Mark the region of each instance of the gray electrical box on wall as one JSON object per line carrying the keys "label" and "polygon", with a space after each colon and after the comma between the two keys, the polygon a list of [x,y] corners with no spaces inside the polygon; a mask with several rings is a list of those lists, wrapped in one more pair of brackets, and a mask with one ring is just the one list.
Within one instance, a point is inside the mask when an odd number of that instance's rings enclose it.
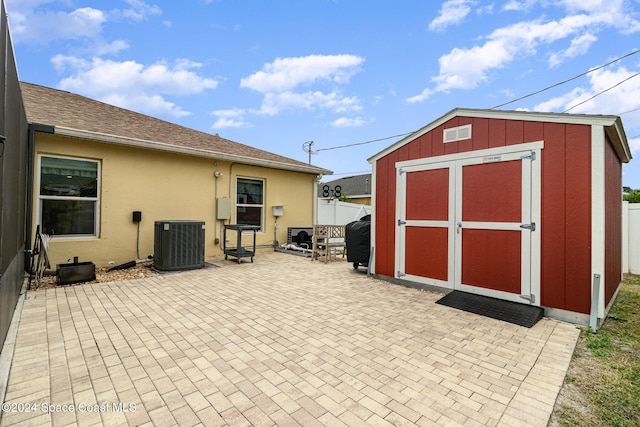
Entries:
{"label": "gray electrical box on wall", "polygon": [[231,198],[217,198],[216,201],[216,218],[219,220],[227,220],[231,219]]}

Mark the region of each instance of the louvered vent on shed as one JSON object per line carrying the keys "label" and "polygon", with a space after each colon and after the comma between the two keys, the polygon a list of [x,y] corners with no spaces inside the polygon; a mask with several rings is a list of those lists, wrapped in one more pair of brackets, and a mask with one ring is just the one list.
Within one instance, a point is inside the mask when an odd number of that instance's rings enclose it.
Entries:
{"label": "louvered vent on shed", "polygon": [[465,125],[452,128],[444,129],[443,136],[443,142],[446,143],[469,139],[471,138],[471,124],[467,124],[469,125]]}

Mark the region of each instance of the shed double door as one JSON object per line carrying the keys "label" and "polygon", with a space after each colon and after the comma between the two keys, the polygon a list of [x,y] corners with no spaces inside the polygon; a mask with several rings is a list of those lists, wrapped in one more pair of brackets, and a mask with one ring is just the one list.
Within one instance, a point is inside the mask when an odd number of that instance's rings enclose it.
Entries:
{"label": "shed double door", "polygon": [[459,159],[402,167],[397,170],[398,190],[396,277],[438,286],[529,304],[539,305],[539,291],[532,288],[532,234],[536,233],[531,204],[539,204],[539,197],[532,192],[532,164],[537,156],[531,151],[513,152],[473,157],[468,155]]}

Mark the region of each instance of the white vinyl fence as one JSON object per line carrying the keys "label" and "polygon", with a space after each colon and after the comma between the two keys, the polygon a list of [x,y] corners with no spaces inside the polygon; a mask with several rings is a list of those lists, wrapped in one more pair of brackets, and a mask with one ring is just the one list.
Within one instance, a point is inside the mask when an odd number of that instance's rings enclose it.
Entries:
{"label": "white vinyl fence", "polygon": [[[640,203],[633,203],[623,202],[623,233],[622,268],[624,273],[640,274]],[[371,214],[372,206],[343,202],[336,200],[318,199],[318,203],[317,224],[328,225],[344,225],[357,220],[366,215]]]}
{"label": "white vinyl fence", "polygon": [[633,203],[623,202],[623,249],[622,253],[623,257],[623,273],[640,274],[640,203]]}
{"label": "white vinyl fence", "polygon": [[317,215],[317,224],[326,225],[345,225],[353,221],[359,220],[361,218],[366,215],[371,214],[371,206],[338,201],[338,200],[319,199],[317,205],[318,210]]}

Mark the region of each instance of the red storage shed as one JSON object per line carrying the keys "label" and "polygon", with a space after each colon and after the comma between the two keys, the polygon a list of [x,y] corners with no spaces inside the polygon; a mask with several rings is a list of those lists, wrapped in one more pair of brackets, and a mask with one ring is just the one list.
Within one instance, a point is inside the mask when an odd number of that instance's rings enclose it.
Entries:
{"label": "red storage shed", "polygon": [[585,325],[604,320],[622,279],[621,254],[622,163],[630,162],[631,156],[621,119],[617,116],[587,115],[468,109],[455,109],[370,158],[373,175],[372,245],[374,256],[371,269],[376,276],[413,286],[463,291],[543,307],[546,316]]}

